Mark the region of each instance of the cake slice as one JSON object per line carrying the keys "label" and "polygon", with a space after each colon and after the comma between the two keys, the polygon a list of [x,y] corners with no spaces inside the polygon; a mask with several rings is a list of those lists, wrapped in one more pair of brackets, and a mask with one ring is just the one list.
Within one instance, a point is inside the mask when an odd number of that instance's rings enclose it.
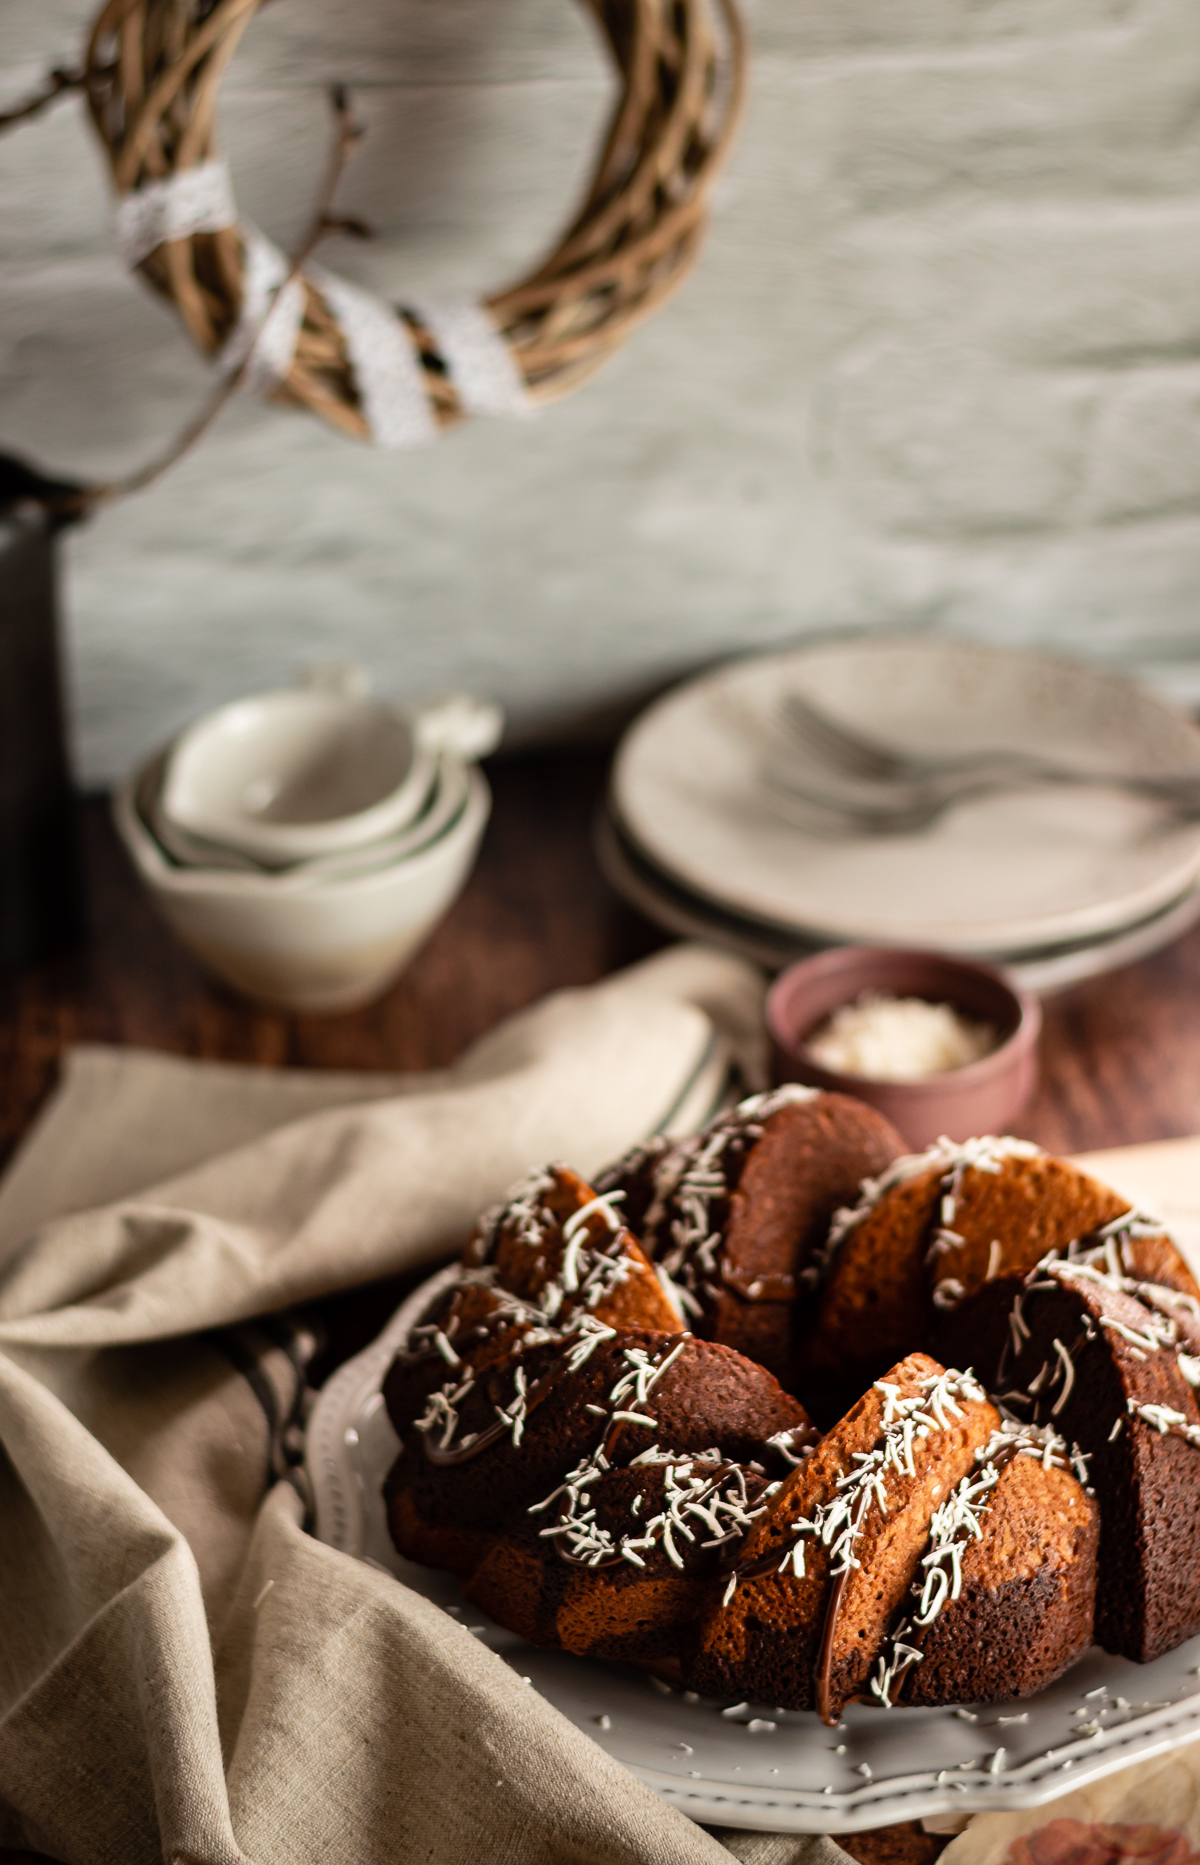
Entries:
{"label": "cake slice", "polygon": [[[679,1623],[695,1616],[725,1544],[740,1541],[760,1500],[797,1463],[815,1434],[805,1411],[766,1371],[716,1343],[700,1342],[690,1335],[592,1329],[510,1354],[463,1388],[432,1394],[426,1414],[410,1423],[384,1490],[393,1540],[407,1557],[450,1567],[463,1578],[466,1593],[499,1621],[534,1641],[609,1656],[652,1658],[672,1649]],[[448,1429],[447,1397],[455,1415]]]}
{"label": "cake slice", "polygon": [[[1177,1292],[1104,1271],[1092,1261],[1049,1259],[1025,1275],[1011,1273],[989,1282],[948,1316],[941,1333],[943,1349],[968,1359],[1007,1410],[1030,1422],[1050,1423],[1083,1451],[1101,1515],[1095,1635],[1106,1650],[1145,1662],[1200,1631],[1200,1416],[1194,1389],[1200,1375],[1193,1328],[1180,1325]],[[1175,1316],[1163,1308],[1175,1300]]]}
{"label": "cake slice", "polygon": [[830,1377],[857,1386],[916,1344],[937,1351],[935,1321],[988,1280],[1012,1268],[1027,1270],[1049,1253],[1062,1252],[1110,1222],[1129,1215],[1128,1201],[1070,1165],[1020,1139],[987,1137],[957,1145],[942,1141],[926,1153],[898,1160],[880,1179],[865,1187],[857,1205],[836,1218],[825,1254],[825,1279],[819,1309],[806,1350],[809,1381]]}
{"label": "cake slice", "polygon": [[720,1694],[737,1694],[791,1709],[815,1708],[825,1721],[836,1724],[847,1701],[866,1694],[875,1658],[917,1572],[935,1511],[973,1466],[976,1453],[1000,1425],[999,1416],[975,1381],[914,1353],[878,1381],[822,1440],[774,1499],[768,1512],[748,1534],[722,1591],[701,1623],[688,1675],[695,1688]]}
{"label": "cake slice", "polygon": [[1054,1431],[1004,1422],[977,1454],[975,1466],[934,1515],[928,1544],[910,1593],[880,1651],[870,1679],[871,1696],[886,1706],[1003,1701],[1039,1693],[1092,1644],[1099,1518],[1097,1506],[1073,1473],[1067,1445]]}
{"label": "cake slice", "polygon": [[814,1279],[812,1264],[835,1211],[855,1197],[862,1179],[879,1173],[904,1150],[900,1138],[880,1114],[848,1097],[789,1084],[747,1099],[696,1137],[641,1146],[598,1177],[598,1189],[623,1194],[626,1220],[677,1289],[689,1325],[700,1335],[729,1345],[766,1366],[787,1384],[792,1376],[799,1316]]}
{"label": "cake slice", "polygon": [[481,1220],[465,1249],[459,1276],[413,1331],[386,1376],[384,1396],[393,1425],[401,1437],[438,1389],[456,1390],[466,1373],[497,1364],[519,1349],[555,1341],[589,1330],[628,1327],[671,1333],[684,1331],[679,1310],[621,1217],[619,1198],[602,1196],[570,1169],[555,1164],[531,1173]]}
{"label": "cake slice", "polygon": [[646,1327],[678,1332],[685,1325],[676,1302],[665,1292],[645,1254],[620,1213],[621,1196],[598,1191],[565,1166],[551,1165],[534,1173],[482,1219],[462,1258],[465,1269],[492,1273],[495,1284],[511,1295],[536,1306],[543,1324],[562,1326],[574,1315],[584,1311],[611,1327]]}

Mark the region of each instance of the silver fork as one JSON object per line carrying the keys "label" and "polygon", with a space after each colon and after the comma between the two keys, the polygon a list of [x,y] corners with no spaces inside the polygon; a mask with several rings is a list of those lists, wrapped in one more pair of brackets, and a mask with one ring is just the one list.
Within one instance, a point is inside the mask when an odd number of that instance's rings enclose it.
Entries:
{"label": "silver fork", "polygon": [[992,750],[936,758],[894,750],[861,732],[838,722],[801,694],[791,693],[783,699],[779,713],[786,733],[833,775],[850,781],[832,791],[813,782],[800,763],[783,766],[777,756],[769,764],[769,781],[810,801],[880,827],[897,819],[906,828],[927,824],[955,802],[994,789],[1035,782],[1071,785],[1110,785],[1163,802],[1185,813],[1200,809],[1200,774],[1158,775],[1091,770],[1018,751]]}
{"label": "silver fork", "polygon": [[911,782],[961,771],[1010,769],[1023,774],[1061,771],[1064,767],[1019,751],[995,750],[939,757],[903,752],[834,719],[801,693],[791,692],[784,696],[780,709],[782,723],[795,739],[813,752],[829,768],[850,777],[871,782]]}

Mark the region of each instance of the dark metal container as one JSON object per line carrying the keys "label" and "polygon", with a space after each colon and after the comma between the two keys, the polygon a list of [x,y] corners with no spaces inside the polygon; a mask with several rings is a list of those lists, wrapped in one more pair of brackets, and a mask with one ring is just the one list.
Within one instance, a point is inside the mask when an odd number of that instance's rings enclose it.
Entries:
{"label": "dark metal container", "polygon": [[80,930],[82,896],[75,811],[66,749],[59,658],[54,523],[42,505],[28,498],[0,506],[0,970],[10,970],[69,942]]}

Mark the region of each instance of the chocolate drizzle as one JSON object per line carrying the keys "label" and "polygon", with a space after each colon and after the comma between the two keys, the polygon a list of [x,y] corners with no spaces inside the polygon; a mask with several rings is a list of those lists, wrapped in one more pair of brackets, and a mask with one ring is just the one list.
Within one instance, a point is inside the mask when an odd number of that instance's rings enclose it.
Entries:
{"label": "chocolate drizzle", "polygon": [[[513,1418],[507,1416],[500,1418],[477,1434],[472,1434],[457,1444],[451,1444],[443,1448],[431,1443],[429,1430],[422,1433],[426,1458],[436,1467],[449,1467],[468,1462],[513,1431]],[[553,1363],[546,1373],[523,1394],[523,1419],[545,1399],[567,1370],[567,1361],[560,1360]]]}
{"label": "chocolate drizzle", "polygon": [[831,1710],[831,1697],[834,1638],[851,1571],[848,1565],[835,1575],[827,1600],[822,1635],[814,1678],[815,1705],[821,1720],[826,1726],[835,1726],[839,1719]]}

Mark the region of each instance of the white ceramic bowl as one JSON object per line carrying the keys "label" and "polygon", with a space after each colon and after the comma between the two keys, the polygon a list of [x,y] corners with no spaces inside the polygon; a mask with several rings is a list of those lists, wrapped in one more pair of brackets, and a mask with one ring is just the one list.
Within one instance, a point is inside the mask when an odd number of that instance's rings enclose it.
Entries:
{"label": "white ceramic bowl", "polygon": [[205,862],[206,849],[224,850],[274,869],[347,852],[398,834],[416,820],[430,792],[440,751],[471,760],[494,748],[504,721],[498,708],[462,694],[410,712],[367,697],[364,677],[355,669],[333,669],[295,688],[248,697],[216,709],[187,728],[168,751],[159,801],[160,837],[181,860],[189,846],[200,865],[237,865],[237,861]]}
{"label": "white ceramic bowl", "polygon": [[322,880],[303,875],[238,872],[172,866],[139,816],[135,799],[141,773],[135,773],[114,798],[117,828],[149,893],[177,936],[218,976],[249,996],[292,1010],[321,1013],[345,1010],[376,998],[393,981],[458,895],[470,871],[490,810],[490,791],[482,774],[474,767],[467,772],[467,794],[461,813],[428,846],[376,870]]}
{"label": "white ceramic bowl", "polygon": [[417,816],[407,827],[370,843],[292,863],[284,869],[271,868],[227,848],[195,838],[169,822],[161,808],[161,787],[169,749],[142,766],[134,778],[134,807],[143,825],[173,868],[250,873],[299,884],[320,885],[383,868],[415,854],[440,837],[461,815],[469,794],[469,767],[456,757],[440,753],[432,760],[432,781]]}

